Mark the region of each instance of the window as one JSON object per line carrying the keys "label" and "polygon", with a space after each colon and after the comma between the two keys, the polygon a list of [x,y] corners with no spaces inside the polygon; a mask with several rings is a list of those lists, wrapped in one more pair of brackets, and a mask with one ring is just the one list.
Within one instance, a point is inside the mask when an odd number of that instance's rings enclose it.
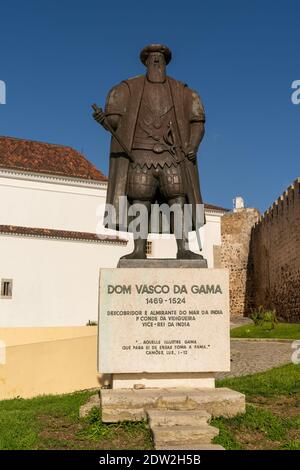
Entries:
{"label": "window", "polygon": [[146,244],[146,254],[147,256],[151,256],[152,254],[152,241],[147,241]]}
{"label": "window", "polygon": [[13,282],[12,279],[2,279],[1,282],[1,298],[12,298],[12,286]]}

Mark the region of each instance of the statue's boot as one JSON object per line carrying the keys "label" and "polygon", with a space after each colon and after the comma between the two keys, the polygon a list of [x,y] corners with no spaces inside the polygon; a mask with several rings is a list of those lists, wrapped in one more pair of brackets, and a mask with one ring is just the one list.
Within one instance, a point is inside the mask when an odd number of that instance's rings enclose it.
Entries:
{"label": "statue's boot", "polygon": [[[134,248],[133,252],[123,256],[119,259],[146,259],[146,250],[147,236],[144,240],[144,238],[135,238],[134,241]],[[147,222],[149,219],[150,213],[151,201],[138,200],[134,199],[131,204],[134,204],[143,205],[145,208],[147,212]]]}
{"label": "statue's boot", "polygon": [[184,208],[185,198],[182,196],[178,196],[169,201],[170,207],[174,204],[180,204],[182,211],[182,215],[181,226],[178,235],[178,230],[176,231],[174,225],[174,219],[171,218],[171,225],[173,233],[175,233],[178,251],[177,249],[177,259],[191,259],[204,260],[203,256],[192,251],[189,248],[188,234],[184,225]]}
{"label": "statue's boot", "polygon": [[139,238],[134,240],[134,248],[133,252],[123,256],[119,259],[146,259],[146,240]]}
{"label": "statue's boot", "polygon": [[204,258],[202,255],[195,253],[188,249],[184,247],[185,243],[183,240],[176,239],[178,248],[177,253],[177,259],[191,259],[204,260]]}

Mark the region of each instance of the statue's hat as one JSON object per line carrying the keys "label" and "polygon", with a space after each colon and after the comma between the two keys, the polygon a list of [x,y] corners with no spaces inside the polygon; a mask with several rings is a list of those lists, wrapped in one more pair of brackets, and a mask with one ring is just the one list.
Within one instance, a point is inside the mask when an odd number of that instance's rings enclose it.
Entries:
{"label": "statue's hat", "polygon": [[165,58],[166,64],[167,64],[171,61],[172,55],[171,51],[167,46],[159,44],[150,44],[143,48],[140,54],[140,58],[141,62],[145,65],[148,57],[150,53],[155,52],[159,52],[163,54]]}

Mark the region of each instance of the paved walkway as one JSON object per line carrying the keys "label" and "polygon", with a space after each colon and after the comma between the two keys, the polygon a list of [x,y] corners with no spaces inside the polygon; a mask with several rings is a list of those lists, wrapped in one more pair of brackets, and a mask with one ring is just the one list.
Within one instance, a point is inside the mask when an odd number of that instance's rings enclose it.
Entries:
{"label": "paved walkway", "polygon": [[253,322],[249,317],[237,316],[232,316],[230,320],[230,327],[231,329],[234,328],[241,326],[243,326],[249,324],[253,324]]}
{"label": "paved walkway", "polygon": [[217,374],[217,378],[241,376],[264,371],[291,362],[291,356],[293,352],[291,345],[292,341],[288,342],[270,341],[265,341],[261,340],[257,341],[251,340],[231,340],[231,371],[229,372]]}

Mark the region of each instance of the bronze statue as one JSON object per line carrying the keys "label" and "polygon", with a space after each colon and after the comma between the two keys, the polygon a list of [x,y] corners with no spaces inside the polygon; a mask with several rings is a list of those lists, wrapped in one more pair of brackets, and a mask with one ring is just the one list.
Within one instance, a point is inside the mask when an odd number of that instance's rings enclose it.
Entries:
{"label": "bronze statue", "polygon": [[[147,69],[146,75],[137,76],[121,82],[109,92],[106,102],[105,113],[94,104],[94,119],[112,134],[107,198],[106,202],[114,206],[118,215],[120,198],[126,196],[129,204],[141,204],[146,207],[149,215],[153,204],[165,202],[171,206],[177,203],[182,209],[186,203],[192,206],[192,230],[198,230],[199,225],[197,221],[195,207],[202,203],[196,157],[197,151],[204,134],[205,113],[199,95],[185,84],[166,75],[166,65],[171,61],[171,51],[164,45],[151,44],[141,51],[140,58]],[[178,259],[201,259],[204,258],[188,249],[188,232],[183,228],[181,233],[176,235]],[[134,251],[122,258],[145,258],[146,239],[134,237]],[[118,217],[115,228],[122,231],[122,221],[124,214]]]}

